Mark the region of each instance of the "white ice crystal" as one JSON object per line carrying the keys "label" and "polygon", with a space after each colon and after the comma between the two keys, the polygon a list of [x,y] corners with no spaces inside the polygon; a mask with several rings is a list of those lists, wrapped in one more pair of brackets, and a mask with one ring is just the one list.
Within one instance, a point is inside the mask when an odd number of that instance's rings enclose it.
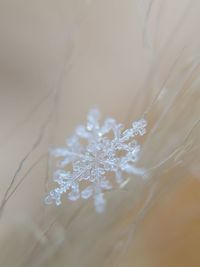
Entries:
{"label": "white ice crystal", "polygon": [[78,126],[74,135],[68,140],[65,147],[53,149],[51,152],[58,159],[58,168],[54,174],[54,180],[59,186],[50,192],[45,199],[46,204],[50,204],[54,202],[59,206],[61,203],[61,194],[66,193],[69,200],[74,201],[78,200],[80,198],[86,199],[93,197],[96,210],[99,213],[104,211],[106,202],[104,198],[104,191],[112,189],[114,184],[111,178],[108,177],[108,173],[114,173],[116,184],[121,185],[124,181],[124,173],[132,173],[141,176],[145,174],[144,170],[135,167],[134,164],[138,159],[138,155],[140,151],[140,146],[134,138],[139,135],[143,136],[146,132],[147,121],[143,119],[133,122],[130,129],[123,130],[123,125],[118,123],[112,118],[107,118],[101,127],[99,123],[100,115],[98,109],[93,109],[88,114],[86,126]]}

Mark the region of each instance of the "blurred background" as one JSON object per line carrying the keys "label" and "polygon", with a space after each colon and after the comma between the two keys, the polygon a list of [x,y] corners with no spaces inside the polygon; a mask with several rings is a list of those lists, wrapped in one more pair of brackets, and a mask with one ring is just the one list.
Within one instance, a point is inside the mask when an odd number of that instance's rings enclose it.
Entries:
{"label": "blurred background", "polygon": [[[106,0],[66,0],[48,1],[0,0],[0,120],[1,124],[0,139],[0,267],[49,267],[53,266],[86,267],[108,266],[127,267],[171,267],[200,266],[200,166],[200,130],[199,126],[200,114],[200,32],[199,28],[200,2],[196,0]],[[77,124],[85,122],[88,111],[95,106],[101,110],[103,117],[113,117],[128,127],[135,120],[145,115],[148,121],[148,131],[142,140],[142,152],[138,165],[149,171],[149,179],[144,181],[135,177],[129,177],[130,182],[122,189],[117,189],[107,193],[108,205],[106,211],[102,215],[96,214],[91,200],[74,203],[65,200],[61,207],[45,206],[44,201],[45,194],[56,185],[52,181],[52,174],[55,167],[48,152],[51,147],[63,146],[67,137],[72,134]]]}

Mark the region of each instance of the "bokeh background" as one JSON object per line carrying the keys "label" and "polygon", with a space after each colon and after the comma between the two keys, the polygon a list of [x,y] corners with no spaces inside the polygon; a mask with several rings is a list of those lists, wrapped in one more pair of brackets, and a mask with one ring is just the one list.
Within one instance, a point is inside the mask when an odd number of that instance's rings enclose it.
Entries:
{"label": "bokeh background", "polygon": [[[0,0],[0,187],[0,266],[5,267],[63,267],[95,267],[99,266],[136,267],[196,267],[200,266],[200,180],[200,139],[199,121],[200,117],[200,32],[199,28],[200,2],[196,0],[101,0],[65,0],[49,1]],[[142,139],[143,146],[139,165],[149,171],[149,179],[145,181],[133,176],[124,188],[107,193],[108,205],[105,213],[101,215],[96,214],[91,201],[72,203],[65,200],[61,207],[47,206],[43,202],[45,194],[53,187],[52,176],[55,165],[48,152],[51,147],[64,145],[66,138],[72,134],[77,124],[84,123],[88,110],[95,106],[100,109],[104,117],[113,116],[128,127],[132,121],[144,115],[149,123],[147,135]]]}

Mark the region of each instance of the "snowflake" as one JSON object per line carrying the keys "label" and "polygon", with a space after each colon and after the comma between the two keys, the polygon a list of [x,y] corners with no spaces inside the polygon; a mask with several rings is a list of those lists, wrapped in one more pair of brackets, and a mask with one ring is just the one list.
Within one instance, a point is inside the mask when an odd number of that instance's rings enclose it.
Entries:
{"label": "snowflake", "polygon": [[[104,198],[104,192],[113,188],[113,184],[123,185],[124,179],[124,173],[131,173],[141,176],[145,176],[145,171],[134,166],[134,164],[138,159],[140,150],[140,146],[134,138],[139,135],[143,136],[146,132],[147,121],[143,119],[133,122],[130,129],[123,130],[123,125],[118,123],[112,118],[107,118],[101,127],[99,123],[100,115],[98,109],[93,109],[88,114],[86,126],[78,126],[74,135],[67,141],[66,147],[53,149],[51,152],[54,157],[59,158],[58,163],[58,168],[54,174],[54,180],[59,186],[50,192],[45,199],[46,205],[55,202],[57,206],[61,204],[61,197],[63,193],[67,193],[68,200],[75,201],[80,198],[87,199],[93,196],[95,209],[99,213],[104,211],[106,202]],[[114,179],[109,176],[110,180],[108,177],[108,173],[114,173]]]}

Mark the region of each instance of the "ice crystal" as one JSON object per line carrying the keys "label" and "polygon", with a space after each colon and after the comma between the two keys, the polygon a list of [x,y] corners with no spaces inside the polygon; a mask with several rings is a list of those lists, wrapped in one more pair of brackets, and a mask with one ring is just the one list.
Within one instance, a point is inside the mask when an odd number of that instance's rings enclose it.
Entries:
{"label": "ice crystal", "polygon": [[[56,148],[51,151],[54,157],[58,158],[58,168],[54,174],[54,180],[59,186],[50,192],[45,199],[46,204],[50,204],[54,202],[59,206],[61,203],[61,197],[63,193],[67,193],[68,200],[75,201],[81,198],[86,199],[93,197],[96,210],[99,213],[104,211],[106,202],[104,196],[104,192],[113,188],[114,184],[121,185],[124,181],[124,177],[125,173],[132,173],[140,176],[144,175],[145,171],[134,166],[134,164],[138,159],[140,150],[140,146],[135,139],[136,136],[141,136],[145,134],[147,123],[145,119],[141,119],[132,123],[132,127],[129,129],[123,130],[123,125],[118,123],[112,118],[107,118],[101,127],[99,123],[100,115],[98,109],[93,109],[88,114],[86,126],[79,125],[74,134],[67,142],[66,146],[62,148]],[[115,181],[107,174],[114,173]]]}

